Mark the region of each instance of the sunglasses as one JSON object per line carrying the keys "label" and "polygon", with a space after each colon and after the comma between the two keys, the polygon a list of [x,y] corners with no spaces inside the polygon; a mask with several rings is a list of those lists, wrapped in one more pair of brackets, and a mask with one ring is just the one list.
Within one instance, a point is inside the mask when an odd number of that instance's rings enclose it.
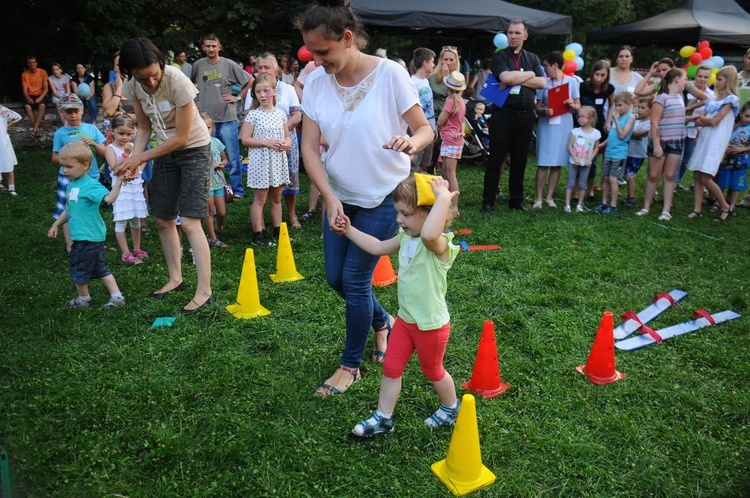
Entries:
{"label": "sunglasses", "polygon": [[457,51],[457,47],[455,46],[444,46],[443,45],[442,50],[448,50]]}

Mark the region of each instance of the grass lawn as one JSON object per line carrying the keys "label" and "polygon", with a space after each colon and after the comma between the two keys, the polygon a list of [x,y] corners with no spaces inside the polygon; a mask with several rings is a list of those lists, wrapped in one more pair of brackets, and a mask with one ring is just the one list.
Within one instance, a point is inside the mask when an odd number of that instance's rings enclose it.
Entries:
{"label": "grass lawn", "polygon": [[[254,249],[260,301],[271,316],[238,321],[223,308],[235,301],[246,248],[250,242],[249,200],[231,204],[224,239],[231,247],[212,250],[213,286],[218,305],[195,316],[178,318],[171,328],[149,328],[156,317],[173,316],[190,296],[186,291],[156,302],[147,296],[166,281],[166,269],[155,230],[144,236],[144,248],[153,256],[139,267],[120,262],[119,252],[108,251],[108,263],[131,305],[116,310],[67,310],[62,304],[75,296],[62,241],[46,239],[53,202],[56,170],[47,153],[20,152],[17,170],[19,196],[0,195],[0,232],[3,236],[0,331],[0,446],[8,455],[16,495],[36,497],[370,496],[451,497],[429,468],[447,455],[451,430],[430,431],[423,423],[439,401],[413,359],[406,371],[393,434],[364,443],[349,438],[351,428],[375,409],[381,369],[367,360],[362,367],[363,379],[342,396],[320,400],[311,393],[336,367],[344,339],[343,302],[325,285],[318,215],[290,234],[296,266],[305,280],[275,285],[268,276],[276,269],[276,249]],[[693,206],[690,191],[677,192],[673,221],[657,222],[660,203],[643,219],[624,209],[618,216],[562,212],[562,187],[557,188],[560,208],[518,213],[498,205],[492,215],[479,215],[482,179],[480,164],[460,164],[462,218],[452,228],[471,228],[473,234],[456,236],[472,244],[500,244],[501,250],[460,254],[449,275],[449,305],[453,326],[445,364],[459,385],[470,379],[484,320],[495,321],[502,379],[512,387],[495,399],[476,398],[483,463],[497,475],[497,481],[475,497],[640,496],[742,497],[750,495],[750,340],[748,336],[750,256],[750,210],[740,209],[737,217],[717,224],[708,213],[696,221],[684,218]],[[658,291],[685,290],[690,295],[651,324],[657,329],[689,320],[697,307],[713,312],[730,309],[746,317],[638,351],[617,353],[617,368],[628,377],[608,386],[596,386],[574,370],[587,359],[602,313],[644,309]],[[397,308],[396,285],[375,289],[379,300],[394,314]],[[104,286],[94,282],[91,294],[99,305],[107,301]],[[188,257],[184,265],[187,288],[193,288],[196,276]],[[526,192],[532,193],[533,169],[528,170]],[[110,222],[107,245],[116,246]],[[298,202],[300,215],[308,201],[304,194]]]}

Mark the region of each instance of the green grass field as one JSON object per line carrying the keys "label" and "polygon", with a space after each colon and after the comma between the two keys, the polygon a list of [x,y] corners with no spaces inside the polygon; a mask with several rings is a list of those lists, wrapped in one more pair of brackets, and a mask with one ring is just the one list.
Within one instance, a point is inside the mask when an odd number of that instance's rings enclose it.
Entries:
{"label": "green grass field", "polygon": [[[275,285],[268,276],[276,270],[276,249],[254,249],[260,301],[271,316],[238,321],[223,308],[235,301],[246,248],[250,242],[249,200],[231,204],[224,239],[231,247],[212,251],[215,306],[193,317],[179,317],[171,328],[149,328],[156,317],[173,316],[191,295],[186,292],[156,302],[147,296],[166,281],[166,270],[155,231],[144,236],[144,247],[153,257],[138,267],[120,262],[119,252],[108,252],[110,267],[130,303],[125,309],[69,311],[62,304],[76,295],[68,273],[63,241],[46,239],[53,202],[56,170],[45,153],[18,152],[18,198],[0,194],[0,230],[5,241],[0,252],[2,313],[0,319],[0,448],[8,453],[15,495],[35,497],[318,496],[451,497],[429,468],[447,455],[451,430],[431,431],[422,423],[439,401],[413,359],[406,371],[394,433],[365,443],[350,439],[349,430],[375,408],[381,369],[367,360],[362,367],[363,379],[342,396],[320,400],[311,393],[336,367],[344,339],[343,302],[325,285],[318,215],[290,234],[296,266],[305,280]],[[499,251],[461,253],[449,275],[449,304],[453,326],[445,364],[459,385],[470,379],[484,321],[495,322],[502,379],[512,387],[497,398],[476,400],[482,459],[498,480],[475,497],[638,496],[740,497],[750,495],[750,340],[747,336],[750,212],[744,209],[726,223],[715,223],[710,216],[687,221],[693,194],[679,191],[671,222],[657,222],[660,203],[643,219],[628,211],[608,218],[591,212],[564,214],[561,208],[519,213],[498,205],[492,215],[479,215],[482,173],[480,164],[460,164],[462,217],[453,228],[470,228],[474,233],[457,237],[471,244],[500,244]],[[690,295],[651,324],[657,329],[692,319],[694,309],[733,310],[746,318],[689,334],[639,351],[617,353],[617,368],[628,377],[608,386],[596,386],[574,370],[586,361],[603,312],[641,311],[658,291],[685,290]],[[374,291],[390,312],[397,312],[396,285]],[[94,282],[91,295],[101,305],[107,298],[103,285]],[[196,276],[188,258],[184,265],[188,289],[194,286]],[[531,193],[532,169],[528,170],[526,192]],[[116,246],[110,223],[107,245]],[[308,201],[304,194],[299,199],[300,215]]]}

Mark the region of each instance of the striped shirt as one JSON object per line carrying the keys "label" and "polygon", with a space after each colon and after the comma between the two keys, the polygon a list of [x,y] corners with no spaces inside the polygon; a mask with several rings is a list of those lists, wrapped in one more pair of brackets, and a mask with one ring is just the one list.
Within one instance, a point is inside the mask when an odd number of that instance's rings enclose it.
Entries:
{"label": "striped shirt", "polygon": [[682,96],[678,94],[661,93],[655,99],[654,104],[659,104],[663,106],[663,112],[659,124],[659,134],[661,142],[682,140],[686,137],[685,114],[685,106]]}

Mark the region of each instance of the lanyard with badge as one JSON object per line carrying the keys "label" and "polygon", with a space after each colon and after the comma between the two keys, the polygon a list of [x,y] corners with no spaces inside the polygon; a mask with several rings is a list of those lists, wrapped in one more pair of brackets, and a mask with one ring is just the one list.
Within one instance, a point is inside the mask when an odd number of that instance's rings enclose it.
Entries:
{"label": "lanyard with badge", "polygon": [[[514,61],[517,71],[524,71],[520,64],[522,55],[522,50],[519,50],[517,58],[512,51],[508,48],[508,52],[512,60]],[[510,95],[519,95],[521,91],[521,85],[516,85],[510,88]]]}

